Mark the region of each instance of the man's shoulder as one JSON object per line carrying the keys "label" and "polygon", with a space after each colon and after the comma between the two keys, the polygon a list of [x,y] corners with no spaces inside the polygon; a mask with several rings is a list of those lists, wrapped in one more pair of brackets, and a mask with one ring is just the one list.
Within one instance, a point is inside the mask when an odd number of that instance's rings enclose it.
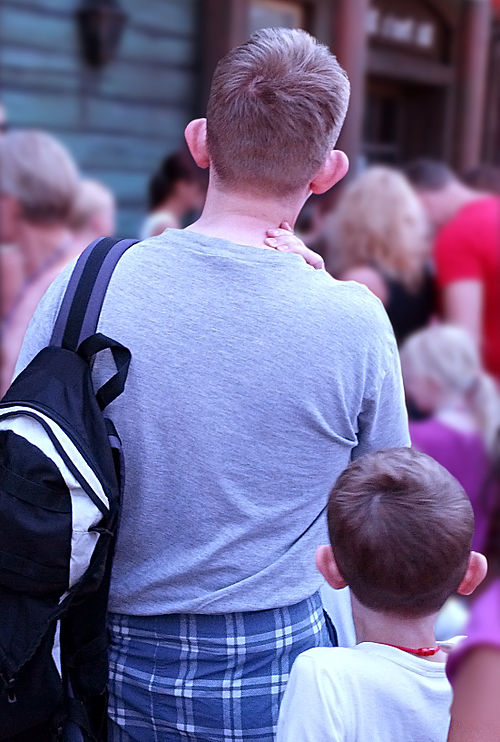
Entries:
{"label": "man's shoulder", "polygon": [[395,344],[393,330],[384,305],[367,287],[354,281],[341,281],[332,279],[324,298],[325,308],[332,320],[332,327],[349,333],[352,339],[356,341],[355,347],[364,352],[368,349],[376,347],[384,353]]}
{"label": "man's shoulder", "polygon": [[437,233],[436,242],[438,249],[444,250],[448,248],[452,250],[462,241],[473,241],[485,228],[490,229],[492,224],[496,226],[500,217],[500,198],[489,196],[484,198],[476,199],[462,207]]}
{"label": "man's shoulder", "polygon": [[381,301],[365,285],[353,280],[338,280],[321,270],[322,275],[318,277],[322,292],[321,296],[327,306],[338,312],[345,312],[359,317],[365,320],[385,321],[388,317]]}

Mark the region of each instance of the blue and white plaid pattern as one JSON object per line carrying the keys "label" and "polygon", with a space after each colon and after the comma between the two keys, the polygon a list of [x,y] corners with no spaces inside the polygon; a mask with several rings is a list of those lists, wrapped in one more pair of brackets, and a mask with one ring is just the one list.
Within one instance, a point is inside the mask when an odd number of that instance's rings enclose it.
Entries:
{"label": "blue and white plaid pattern", "polygon": [[296,605],[264,611],[221,615],[178,615],[151,617],[111,616],[109,742],[177,742],[182,739],[196,742],[271,742],[274,738],[280,705],[292,665],[298,654],[312,647],[330,645],[320,597],[316,595]]}

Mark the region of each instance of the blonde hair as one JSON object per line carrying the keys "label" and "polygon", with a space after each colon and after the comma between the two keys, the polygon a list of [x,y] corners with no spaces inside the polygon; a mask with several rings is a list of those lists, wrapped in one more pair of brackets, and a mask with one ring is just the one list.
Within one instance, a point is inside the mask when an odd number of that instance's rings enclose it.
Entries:
{"label": "blonde hair", "polygon": [[429,327],[412,335],[404,344],[401,350],[401,359],[404,373],[408,370],[418,378],[432,380],[444,394],[451,392],[460,394],[474,416],[485,443],[489,451],[494,448],[500,425],[500,398],[494,381],[482,368],[480,358],[473,341],[468,332],[457,326],[444,324]]}
{"label": "blonde hair", "polygon": [[99,182],[91,179],[82,179],[79,184],[70,217],[70,228],[76,231],[88,228],[95,213],[108,210],[114,210],[115,204],[115,200],[112,192],[106,186]]}
{"label": "blonde hair", "polygon": [[207,111],[207,142],[212,166],[219,180],[223,183],[253,191],[285,195],[298,191],[308,183],[321,167],[329,151],[336,142],[346,114],[350,90],[348,78],[329,49],[304,31],[279,28],[267,28],[254,33],[247,42],[235,48],[219,61],[212,82]]}
{"label": "blonde hair", "polygon": [[398,279],[410,288],[417,285],[422,276],[424,262],[429,250],[427,219],[419,200],[405,177],[397,171],[384,166],[375,166],[370,168],[353,182],[341,196],[330,226],[335,241],[334,250],[338,275],[353,267],[372,266],[384,272],[388,277]]}
{"label": "blonde hair", "polygon": [[78,187],[79,176],[77,167],[68,151],[53,137],[40,130],[9,132],[0,138],[0,192],[11,196],[20,203],[25,219],[33,223],[46,224],[57,222],[66,222],[69,218]]}

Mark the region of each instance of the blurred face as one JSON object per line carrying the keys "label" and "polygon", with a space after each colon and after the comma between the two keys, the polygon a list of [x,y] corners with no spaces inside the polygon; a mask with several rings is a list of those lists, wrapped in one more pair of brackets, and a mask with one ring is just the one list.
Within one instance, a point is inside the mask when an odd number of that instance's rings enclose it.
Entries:
{"label": "blurred face", "polygon": [[425,210],[430,223],[431,229],[434,234],[450,219],[453,214],[453,208],[445,188],[439,191],[418,191],[417,194]]}
{"label": "blurred face", "polygon": [[417,374],[403,365],[403,371],[404,385],[407,397],[423,414],[433,414],[437,409],[441,398],[439,389],[435,382],[429,377],[423,374]]}

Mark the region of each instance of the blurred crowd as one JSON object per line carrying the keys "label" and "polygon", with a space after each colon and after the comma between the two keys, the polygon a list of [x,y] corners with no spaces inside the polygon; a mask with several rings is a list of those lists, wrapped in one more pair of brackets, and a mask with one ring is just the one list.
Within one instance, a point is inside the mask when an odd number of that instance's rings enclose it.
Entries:
{"label": "blurred crowd", "polygon": [[[458,478],[472,501],[476,517],[475,548],[488,554],[494,575],[500,564],[500,475],[500,409],[498,393],[500,373],[500,170],[485,166],[459,177],[446,164],[421,158],[399,169],[380,165],[371,166],[341,188],[336,200],[313,197],[303,209],[295,229],[307,246],[323,256],[328,271],[338,280],[363,283],[384,303],[399,345],[414,447],[434,457]],[[51,281],[96,238],[115,233],[116,200],[103,184],[82,176],[69,151],[50,134],[36,130],[6,131],[3,111],[0,118],[0,248],[1,394],[5,392],[13,376],[17,356],[31,316]],[[144,239],[161,233],[165,228],[182,228],[196,217],[202,207],[207,184],[204,173],[197,168],[186,150],[165,157],[151,177],[147,196],[148,210],[135,236]]]}

